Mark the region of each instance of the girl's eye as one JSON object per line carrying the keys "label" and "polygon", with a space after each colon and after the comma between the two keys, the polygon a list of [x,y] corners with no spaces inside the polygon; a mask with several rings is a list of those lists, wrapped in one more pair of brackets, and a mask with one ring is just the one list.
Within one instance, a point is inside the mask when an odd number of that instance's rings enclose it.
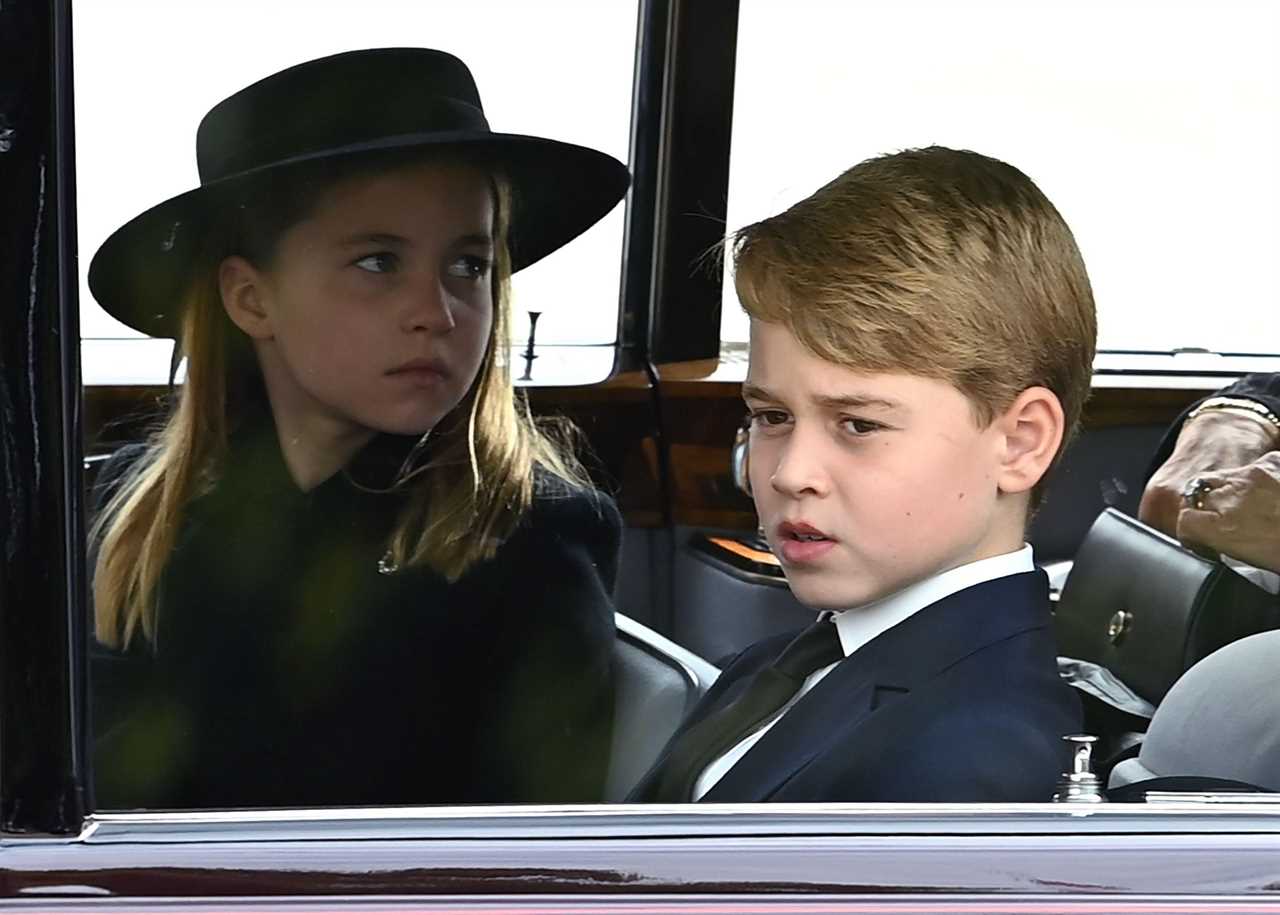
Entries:
{"label": "girl's eye", "polygon": [[784,411],[776,410],[759,410],[750,412],[750,419],[753,425],[757,425],[765,427],[770,427],[783,424],[787,421],[788,416]]}
{"label": "girl's eye", "polygon": [[399,260],[396,254],[388,252],[379,252],[364,256],[353,262],[353,266],[370,273],[380,274],[393,272],[398,266]]}
{"label": "girl's eye", "polygon": [[869,435],[884,428],[880,423],[854,417],[845,417],[840,420],[841,427],[846,431],[853,435],[861,437]]}
{"label": "girl's eye", "polygon": [[461,255],[449,267],[450,275],[460,278],[471,280],[480,280],[488,275],[492,267],[492,262],[489,258],[477,255]]}

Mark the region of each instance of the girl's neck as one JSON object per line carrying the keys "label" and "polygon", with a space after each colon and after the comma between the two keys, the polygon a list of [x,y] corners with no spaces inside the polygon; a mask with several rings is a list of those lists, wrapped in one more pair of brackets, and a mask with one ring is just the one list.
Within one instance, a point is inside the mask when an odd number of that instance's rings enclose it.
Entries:
{"label": "girl's neck", "polygon": [[297,383],[273,346],[258,340],[256,347],[262,378],[285,465],[298,488],[305,493],[315,489],[344,467],[359,450],[373,438],[374,431],[335,412],[312,396]]}
{"label": "girl's neck", "polygon": [[282,395],[278,388],[267,383],[267,397],[283,460],[293,481],[301,491],[308,492],[319,486],[348,464],[357,452],[373,438],[374,431],[322,410],[306,409],[306,405],[295,403],[288,396]]}
{"label": "girl's neck", "polygon": [[287,417],[283,422],[276,416],[276,430],[285,465],[298,488],[304,492],[313,490],[346,466],[351,459],[375,434],[368,429],[338,428],[338,423],[310,422],[293,422]]}

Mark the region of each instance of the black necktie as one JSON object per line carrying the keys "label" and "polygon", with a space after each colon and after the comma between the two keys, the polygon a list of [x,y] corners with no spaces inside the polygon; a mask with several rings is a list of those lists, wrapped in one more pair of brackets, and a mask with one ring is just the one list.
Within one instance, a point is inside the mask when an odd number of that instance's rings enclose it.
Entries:
{"label": "black necktie", "polygon": [[696,781],[707,765],[751,733],[795,696],[810,674],[841,659],[843,654],[835,625],[828,619],[822,619],[801,632],[781,653],[773,663],[754,674],[738,696],[676,737],[640,799],[655,802],[681,803],[690,801]]}

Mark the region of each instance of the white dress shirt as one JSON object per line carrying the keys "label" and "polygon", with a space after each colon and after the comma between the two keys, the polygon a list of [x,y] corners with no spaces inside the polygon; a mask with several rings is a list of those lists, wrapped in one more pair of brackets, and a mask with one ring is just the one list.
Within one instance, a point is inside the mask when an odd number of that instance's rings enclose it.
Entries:
{"label": "white dress shirt", "polygon": [[[833,618],[845,658],[877,636],[928,606],[969,587],[999,578],[1031,571],[1035,569],[1031,545],[1025,544],[1020,550],[968,563],[930,577],[868,604],[834,613]],[[693,800],[699,800],[762,738],[793,705],[837,666],[837,662],[809,674],[797,693],[777,712],[757,729],[708,765],[694,783]]]}

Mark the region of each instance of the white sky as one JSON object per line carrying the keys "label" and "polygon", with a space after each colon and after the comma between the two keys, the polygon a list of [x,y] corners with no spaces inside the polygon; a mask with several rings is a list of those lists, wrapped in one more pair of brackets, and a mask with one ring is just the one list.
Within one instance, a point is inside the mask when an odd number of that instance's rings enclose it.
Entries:
{"label": "white sky", "polygon": [[[492,129],[546,136],[600,149],[627,162],[637,0],[450,0],[75,0],[73,14],[76,102],[78,206],[82,337],[138,336],[105,314],[92,299],[84,280],[92,254],[114,229],[152,205],[198,185],[194,137],[201,116],[218,101],[266,75],[302,61],[360,47],[432,46],[458,55],[471,67]],[[606,343],[616,339],[623,217],[622,205],[577,241],[516,276],[517,339],[528,336],[524,311],[540,308],[539,342]]]}
{"label": "white sky", "polygon": [[[1189,345],[1236,352],[1280,352],[1280,56],[1280,2],[1246,0],[742,0],[728,225],[733,228],[783,208],[864,157],[930,143],[971,148],[1009,161],[1031,175],[1061,210],[1076,233],[1095,285],[1102,347],[1157,350]],[[219,99],[268,73],[313,57],[361,46],[418,45],[452,50],[471,65],[494,129],[545,135],[600,148],[626,161],[637,0],[362,0],[357,4],[335,0],[77,0],[74,6],[79,214],[81,269],[108,232],[152,204],[196,185],[194,134],[200,116]],[[616,328],[623,212],[621,207],[586,236],[516,278],[517,310],[542,309],[538,338],[543,343],[611,342]],[[132,335],[98,309],[82,285],[82,334],[88,338]],[[747,324],[728,286],[723,337],[742,341]]]}
{"label": "white sky", "polygon": [[[1008,161],[1033,177],[1070,223],[1089,269],[1099,310],[1101,348],[1157,350],[1196,345],[1219,351],[1280,353],[1280,3],[1264,0],[868,0],[742,0],[728,225],[737,228],[785,208],[860,160],[880,153],[935,143],[974,150]],[[722,337],[745,341],[746,319],[727,285]]]}

